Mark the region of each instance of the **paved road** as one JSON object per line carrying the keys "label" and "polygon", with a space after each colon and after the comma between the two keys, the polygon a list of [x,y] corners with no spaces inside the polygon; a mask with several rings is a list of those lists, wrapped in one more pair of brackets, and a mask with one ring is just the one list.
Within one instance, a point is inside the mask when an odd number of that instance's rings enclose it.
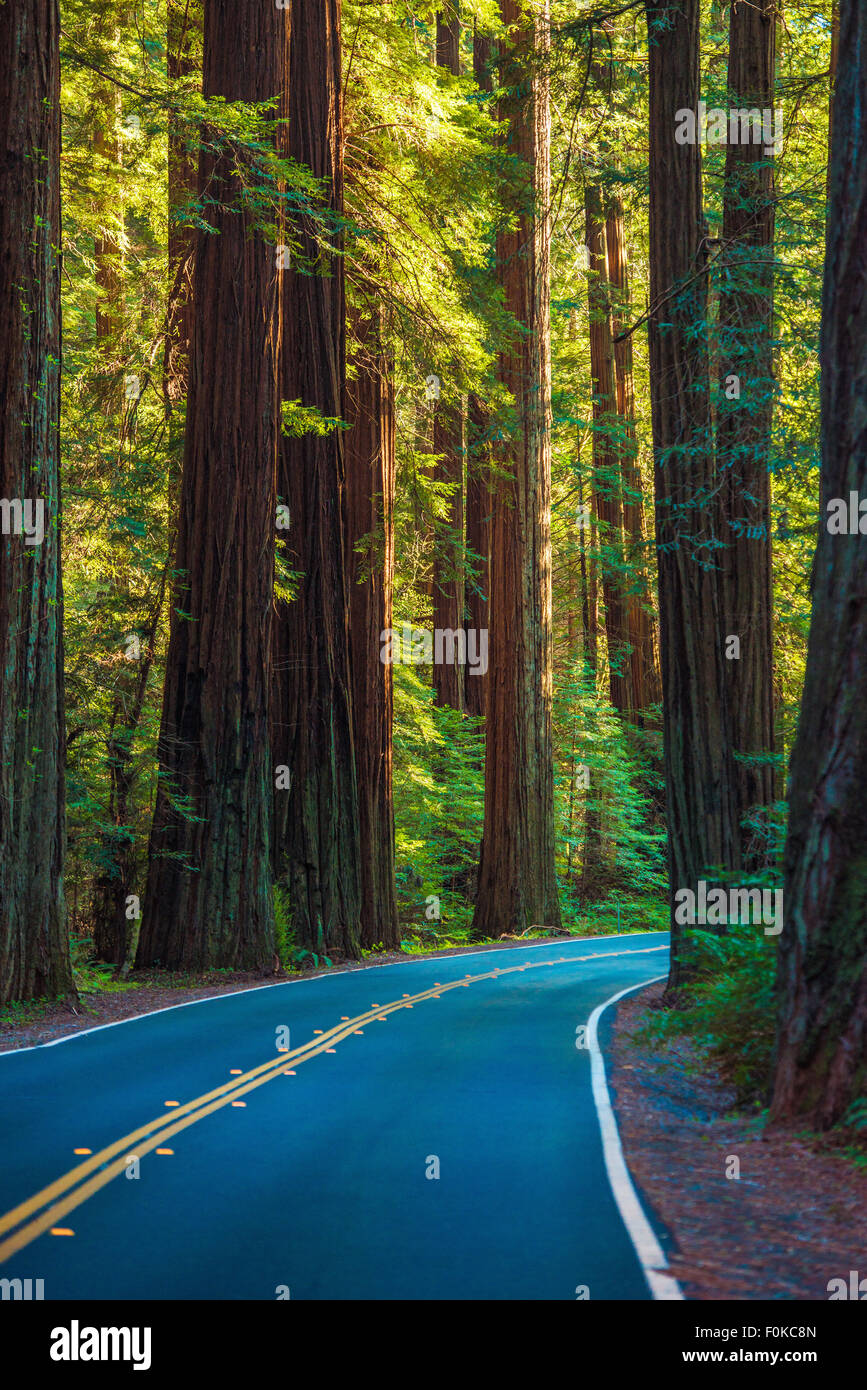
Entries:
{"label": "paved road", "polygon": [[281,1288],[294,1299],[573,1299],[584,1284],[591,1299],[648,1299],[648,1286],[611,1191],[591,1087],[590,1053],[575,1048],[575,1028],[612,994],[666,972],[668,935],[656,932],[427,959],[279,985],[168,1010],[37,1049],[0,1056],[0,1277],[43,1278],[45,1298],[276,1299]]}

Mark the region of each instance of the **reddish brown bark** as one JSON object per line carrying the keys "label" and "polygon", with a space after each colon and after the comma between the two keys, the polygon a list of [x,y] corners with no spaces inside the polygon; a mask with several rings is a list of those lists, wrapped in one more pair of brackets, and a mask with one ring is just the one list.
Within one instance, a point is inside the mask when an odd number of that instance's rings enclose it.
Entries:
{"label": "reddish brown bark", "polygon": [[716,480],[709,428],[709,368],[706,340],[695,332],[695,324],[706,322],[707,277],[704,270],[700,146],[676,143],[676,111],[699,108],[699,0],[646,0],[649,39],[650,261],[650,365],[656,512],[672,951],[669,987],[676,990],[685,973],[684,929],[674,919],[674,894],[680,887],[695,890],[699,877],[712,881],[711,865],[731,866],[736,850],[736,830],[724,704],[723,639],[718,613],[713,524]]}
{"label": "reddish brown bark", "polygon": [[610,308],[607,290],[607,264],[605,227],[601,191],[589,182],[585,188],[585,233],[589,256],[588,302],[593,422],[593,504],[601,528],[602,554],[601,570],[608,652],[610,699],[615,709],[624,716],[635,707],[626,622],[626,605],[623,590],[623,521],[615,369]]}
{"label": "reddish brown bark", "polygon": [[[208,215],[218,234],[197,234],[194,319],[174,597],[160,737],[160,783],[151,837],[149,875],[137,962],[142,966],[249,968],[272,966],[274,952],[270,841],[271,770],[268,739],[274,558],[279,286],[273,247],[251,227],[250,213],[237,203],[236,155],[205,150],[201,154],[198,186],[214,200]],[[205,0],[203,91],[233,101],[260,102],[275,96],[281,76],[286,28],[282,12],[264,9],[254,0]]]}
{"label": "reddish brown bark", "polygon": [[496,260],[507,307],[526,331],[499,359],[499,377],[516,402],[516,425],[498,460],[505,475],[497,479],[492,523],[489,673],[485,784],[485,817],[474,928],[477,934],[494,937],[536,925],[560,926],[560,911],[554,867],[553,771],[551,723],[552,677],[552,609],[550,515],[550,135],[548,79],[545,64],[549,41],[547,1],[527,11],[514,0],[501,0],[501,15],[509,35],[503,72],[509,153],[525,166],[527,186],[514,189],[516,225],[498,235]]}
{"label": "reddish brown bark", "polygon": [[[275,870],[288,887],[295,940],[302,946],[357,956],[360,942],[361,882],[358,793],[354,761],[345,540],[345,432],[333,429],[280,440],[278,494],[289,507],[288,549],[290,562],[299,577],[297,598],[278,607],[274,638],[276,704],[272,724],[274,763],[290,768],[291,788],[275,791]],[[317,273],[284,270],[282,396],[330,419],[345,419],[345,299],[341,233],[302,213],[292,226],[303,258]],[[342,88],[339,0],[292,0],[288,111],[288,153],[323,181],[326,215],[343,213]]]}
{"label": "reddish brown bark", "polygon": [[637,458],[632,336],[618,337],[626,331],[630,299],[622,204],[615,195],[609,201],[606,223],[607,270],[610,290],[618,423],[618,449],[622,486],[624,538],[631,574],[625,599],[627,640],[631,649],[628,659],[631,669],[630,687],[633,704],[630,714],[639,724],[644,724],[649,708],[659,703],[661,696],[655,616],[652,607],[647,565],[648,545],[642,482]]}
{"label": "reddish brown bark", "polygon": [[59,433],[60,301],[60,97],[59,18],[56,0],[25,0],[0,7],[0,109],[3,195],[0,201],[0,354],[0,501],[32,503],[31,522],[38,522],[37,502],[43,503],[44,538],[31,546],[11,514],[0,532],[0,952],[0,1002],[73,993],[62,879],[65,848],[62,589],[60,541]]}
{"label": "reddish brown bark", "polygon": [[347,416],[351,427],[346,436],[346,494],[353,714],[358,789],[361,878],[361,944],[396,949],[400,942],[394,875],[394,813],[392,789],[392,740],[393,694],[392,666],[381,661],[381,633],[392,626],[394,563],[395,434],[396,428],[393,365],[382,343],[378,315],[355,315],[353,321],[355,377],[348,383]]}
{"label": "reddish brown bark", "polygon": [[460,39],[461,35],[460,6],[456,0],[437,12],[436,47],[436,60],[438,65],[446,68],[455,75],[460,75]]}
{"label": "reddish brown bark", "polygon": [[[772,577],[769,456],[774,394],[773,372],[774,194],[773,161],[762,144],[731,142],[727,145],[718,326],[720,381],[717,432],[717,468],[720,478],[721,537],[726,547],[719,552],[720,615],[724,634],[740,637],[740,658],[724,662],[732,757],[770,758],[774,752]],[[728,80],[730,108],[767,110],[774,107],[776,0],[734,0],[730,13]],[[731,773],[735,786],[740,862],[753,870],[769,860],[770,840],[742,823],[774,802],[774,769],[771,762],[735,760]],[[740,394],[734,399],[726,388],[736,376]]]}
{"label": "reddish brown bark", "polygon": [[813,570],[813,608],[800,719],[791,765],[790,816],[785,858],[784,919],[778,958],[779,1022],[771,1117],[828,1128],[844,1117],[850,1103],[867,1095],[867,801],[864,791],[867,768],[867,551],[863,534],[829,534],[829,501],[867,496],[867,434],[864,427],[864,382],[867,371],[867,279],[863,250],[867,240],[867,151],[864,144],[863,113],[867,106],[867,11],[858,0],[841,0],[839,59],[835,97],[831,184],[822,308],[820,526]]}

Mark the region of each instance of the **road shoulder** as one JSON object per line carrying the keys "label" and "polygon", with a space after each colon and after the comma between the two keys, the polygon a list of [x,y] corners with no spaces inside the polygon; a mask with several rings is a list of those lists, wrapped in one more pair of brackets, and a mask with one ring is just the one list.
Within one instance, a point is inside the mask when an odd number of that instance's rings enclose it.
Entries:
{"label": "road shoulder", "polygon": [[867,1172],[837,1153],[821,1138],[800,1133],[763,1133],[759,1118],[734,1111],[732,1092],[705,1068],[698,1070],[696,1050],[685,1039],[669,1045],[637,1043],[634,1038],[651,1004],[661,996],[663,984],[655,984],[620,1001],[606,1062],[623,1149],[634,1180],[675,1240],[669,1266],[688,1300],[827,1300],[830,1279],[850,1280],[850,1270],[867,1278]]}

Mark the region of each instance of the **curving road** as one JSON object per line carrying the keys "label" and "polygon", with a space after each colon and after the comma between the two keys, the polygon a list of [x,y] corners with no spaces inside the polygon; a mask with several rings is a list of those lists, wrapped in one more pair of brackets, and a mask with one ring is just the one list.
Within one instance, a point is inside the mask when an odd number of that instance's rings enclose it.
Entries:
{"label": "curving road", "polygon": [[604,1083],[592,1089],[592,1051],[576,1045],[576,1030],[611,996],[666,973],[668,934],[651,933],[560,942],[418,960],[276,985],[177,1007],[33,1049],[0,1055],[0,1278],[43,1279],[45,1299],[573,1299],[583,1285],[591,1299],[649,1299],[650,1285],[620,1211],[629,1191],[616,1202],[603,1151]]}

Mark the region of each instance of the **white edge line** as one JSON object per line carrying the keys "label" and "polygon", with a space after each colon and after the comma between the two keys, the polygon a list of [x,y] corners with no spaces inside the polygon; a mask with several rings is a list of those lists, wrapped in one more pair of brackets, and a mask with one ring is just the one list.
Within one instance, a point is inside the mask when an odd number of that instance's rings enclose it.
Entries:
{"label": "white edge line", "polygon": [[627,1167],[607,1085],[604,1060],[598,1041],[598,1023],[603,1011],[626,995],[666,977],[658,976],[617,992],[594,1010],[587,1025],[587,1043],[591,1056],[592,1091],[599,1121],[606,1169],[616,1203],[635,1250],[654,1300],[684,1301],[684,1295],[674,1275],[666,1273],[668,1262],[642,1206]]}
{"label": "white edge line", "polygon": [[[327,970],[318,975],[226,992],[200,999],[186,1001],[90,1028],[80,1030],[44,1043],[35,1044],[0,1051],[0,1059],[59,1045],[99,1031],[119,1026],[176,1009],[209,1003],[243,994],[249,994],[263,990],[315,982],[345,974],[359,974],[359,968],[338,970]],[[617,934],[593,937],[572,937],[554,942],[549,941],[530,944],[519,948],[524,950],[541,949],[558,944],[564,946],[574,943],[628,939],[650,935],[666,935],[665,931],[649,931]],[[409,965],[425,961],[451,958],[433,953],[404,961],[392,961],[362,968],[366,970],[385,969],[395,966]],[[457,950],[454,957],[462,959],[495,954],[494,950],[461,953]],[[502,950],[511,950],[515,947],[503,947]]]}

